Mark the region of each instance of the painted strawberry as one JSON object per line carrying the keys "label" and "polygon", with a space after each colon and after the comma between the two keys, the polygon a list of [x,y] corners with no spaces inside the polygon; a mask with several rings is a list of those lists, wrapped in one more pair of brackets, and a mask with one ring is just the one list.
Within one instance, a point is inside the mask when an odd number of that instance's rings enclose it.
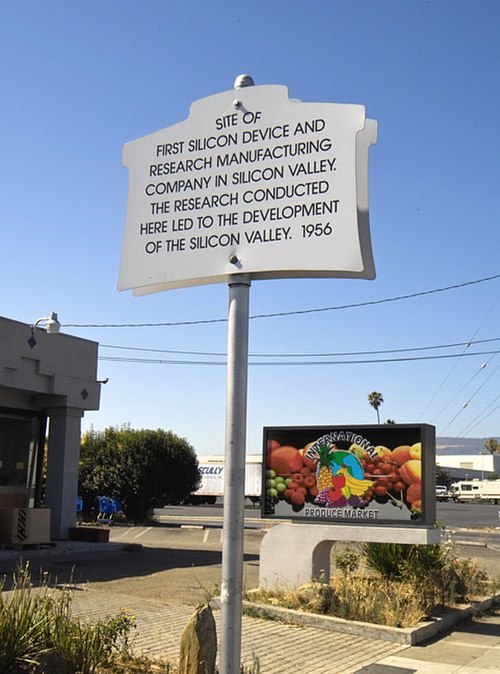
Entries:
{"label": "painted strawberry", "polygon": [[344,475],[339,475],[331,477],[332,486],[328,492],[328,500],[334,503],[340,500],[343,496],[342,489],[345,485],[346,479]]}

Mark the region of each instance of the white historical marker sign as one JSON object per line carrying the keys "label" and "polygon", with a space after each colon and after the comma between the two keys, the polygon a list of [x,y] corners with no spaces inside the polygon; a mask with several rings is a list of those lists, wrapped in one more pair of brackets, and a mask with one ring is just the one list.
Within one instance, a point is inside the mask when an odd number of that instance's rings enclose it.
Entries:
{"label": "white historical marker sign", "polygon": [[367,182],[368,147],[376,141],[377,122],[365,119],[364,106],[308,103],[290,100],[285,86],[249,86],[251,78],[240,75],[234,89],[192,103],[189,119],[125,145],[122,159],[129,170],[128,208],[118,289],[133,289],[139,295],[178,287],[227,281],[229,289],[223,555],[221,587],[221,674],[231,674],[240,670],[243,560],[245,445],[248,350],[248,310],[249,288],[252,280],[297,277],[350,277],[375,278],[369,234]]}
{"label": "white historical marker sign", "polygon": [[377,123],[365,118],[364,105],[305,103],[289,99],[286,86],[264,85],[231,90],[193,102],[188,119],[124,145],[123,162],[129,170],[128,204],[118,289],[134,289],[135,294],[145,294],[165,289],[219,282],[229,282],[234,274],[249,274],[252,279],[307,277],[350,277],[371,278],[375,276],[369,233],[367,171],[369,146],[376,142]]}

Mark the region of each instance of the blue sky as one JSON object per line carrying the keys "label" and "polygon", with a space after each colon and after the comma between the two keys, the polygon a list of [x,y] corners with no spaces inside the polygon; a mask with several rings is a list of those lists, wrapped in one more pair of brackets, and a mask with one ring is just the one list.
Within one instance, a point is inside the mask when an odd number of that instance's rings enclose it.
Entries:
{"label": "blue sky", "polygon": [[[135,428],[167,428],[188,439],[200,454],[223,453],[226,388],[224,358],[198,354],[225,353],[228,288],[225,284],[182,289],[141,297],[116,291],[129,179],[120,157],[125,143],[188,118],[191,102],[232,88],[236,75],[249,72],[257,84],[286,84],[290,96],[305,102],[363,103],[368,117],[379,122],[378,143],[370,148],[369,193],[372,244],[377,276],[374,281],[345,279],[254,281],[250,298],[250,316],[291,312],[285,316],[250,319],[250,343],[251,361],[312,360],[307,354],[353,353],[348,364],[249,365],[247,451],[259,453],[263,426],[373,423],[377,419],[366,398],[374,389],[384,394],[381,416],[402,423],[433,422],[439,435],[486,437],[500,434],[500,355],[467,353],[500,350],[500,341],[487,341],[464,348],[463,343],[500,338],[500,278],[462,285],[499,274],[499,135],[500,4],[495,0],[375,0],[239,2],[95,0],[4,0],[0,9],[0,90],[2,98],[0,185],[2,315],[29,323],[55,309],[65,332],[100,342],[100,357],[140,358],[154,361],[191,360],[191,364],[99,360],[99,377],[110,381],[102,388],[101,410],[85,415],[83,429],[128,423]],[[109,328],[108,324],[163,323],[182,325]],[[423,295],[419,293],[451,286],[462,287]],[[358,354],[402,349],[420,349],[394,353]],[[459,346],[429,350],[421,348],[450,344]],[[379,302],[410,294],[413,298]]]}

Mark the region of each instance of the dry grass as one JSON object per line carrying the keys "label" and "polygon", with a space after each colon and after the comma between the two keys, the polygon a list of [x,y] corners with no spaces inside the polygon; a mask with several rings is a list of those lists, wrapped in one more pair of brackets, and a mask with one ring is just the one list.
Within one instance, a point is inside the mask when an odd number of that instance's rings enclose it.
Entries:
{"label": "dry grass", "polygon": [[178,674],[178,667],[167,661],[160,661],[154,660],[144,657],[118,657],[109,666],[97,668],[96,674]]}
{"label": "dry grass", "polygon": [[[133,657],[118,657],[110,666],[97,669],[95,674],[179,674],[179,670],[177,666],[167,661],[152,660],[146,657],[135,658]],[[258,660],[254,659],[252,663],[246,666],[242,665],[240,674],[260,674],[260,668]]]}
{"label": "dry grass", "polygon": [[483,595],[492,589],[491,581],[472,559],[456,559],[447,545],[433,547],[413,546],[399,546],[408,548],[402,553],[395,545],[385,547],[381,544],[374,544],[382,547],[358,549],[348,546],[339,547],[331,554],[335,564],[335,569],[329,582],[310,583],[296,589],[281,588],[277,590],[256,589],[245,593],[245,598],[251,602],[394,627],[412,627],[431,615],[439,614],[444,609]]}
{"label": "dry grass", "polygon": [[328,584],[320,583],[311,583],[294,590],[272,590],[258,589],[247,592],[245,597],[248,601],[323,615],[329,615],[345,619],[398,627],[408,627],[418,624],[426,615],[417,596],[415,596],[414,586],[409,583],[388,584],[369,577],[355,576],[348,579],[336,574]]}

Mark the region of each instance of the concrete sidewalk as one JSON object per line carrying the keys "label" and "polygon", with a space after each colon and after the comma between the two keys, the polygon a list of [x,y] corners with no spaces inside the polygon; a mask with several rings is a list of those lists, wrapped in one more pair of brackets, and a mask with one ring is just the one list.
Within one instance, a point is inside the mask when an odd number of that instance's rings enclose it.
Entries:
{"label": "concrete sidewalk", "polygon": [[[447,636],[413,647],[409,647],[377,639],[355,636],[308,627],[291,626],[267,620],[244,616],[242,627],[242,662],[249,666],[256,657],[262,674],[283,674],[290,671],[299,674],[490,674],[494,671],[500,671],[500,612],[459,627]],[[192,606],[169,606],[162,602],[150,600],[140,600],[136,597],[110,593],[103,587],[90,586],[75,595],[73,603],[75,613],[91,617],[97,617],[116,612],[121,608],[128,608],[137,617],[137,629],[132,641],[135,652],[154,657],[166,657],[177,662],[181,632],[194,611]],[[220,611],[215,610],[214,614],[220,638]]]}
{"label": "concrete sidewalk", "polygon": [[[361,637],[351,637],[338,633],[327,632],[316,629],[288,626],[268,620],[251,618],[244,616],[242,628],[242,663],[249,665],[258,658],[261,674],[282,674],[289,672],[308,674],[348,674],[356,672],[360,667],[389,656],[398,654],[402,650],[399,645]],[[152,657],[167,658],[173,661],[178,661],[180,634],[194,611],[192,606],[169,606],[162,602],[150,600],[138,600],[135,596],[113,595],[100,588],[91,587],[76,595],[73,601],[74,612],[81,615],[96,617],[116,612],[121,608],[130,609],[137,619],[137,629],[132,642],[134,651]],[[215,610],[214,615],[217,626],[217,633],[220,638],[220,611]]]}
{"label": "concrete sidewalk", "polygon": [[[272,621],[244,616],[242,628],[242,662],[250,666],[254,659],[258,660],[261,674],[283,674],[291,671],[297,674],[490,674],[495,671],[500,672],[500,611],[495,614],[483,617],[456,629],[448,635],[417,646],[410,647],[362,635],[355,636],[308,627],[287,625]],[[113,591],[107,582],[80,584],[75,591],[72,605],[74,613],[92,619],[115,614],[122,608],[128,608],[137,619],[137,628],[132,637],[134,652],[154,658],[167,658],[177,661],[180,635],[195,608],[188,605],[169,605],[168,600],[145,599],[134,594]],[[84,560],[104,551],[103,545],[64,541],[55,547],[23,554],[23,559],[30,558],[40,566],[43,556],[64,555]],[[0,550],[1,570],[11,567],[21,553]],[[129,544],[109,543],[104,550],[119,553],[129,548]],[[220,611],[214,610],[218,633],[220,638]]]}

